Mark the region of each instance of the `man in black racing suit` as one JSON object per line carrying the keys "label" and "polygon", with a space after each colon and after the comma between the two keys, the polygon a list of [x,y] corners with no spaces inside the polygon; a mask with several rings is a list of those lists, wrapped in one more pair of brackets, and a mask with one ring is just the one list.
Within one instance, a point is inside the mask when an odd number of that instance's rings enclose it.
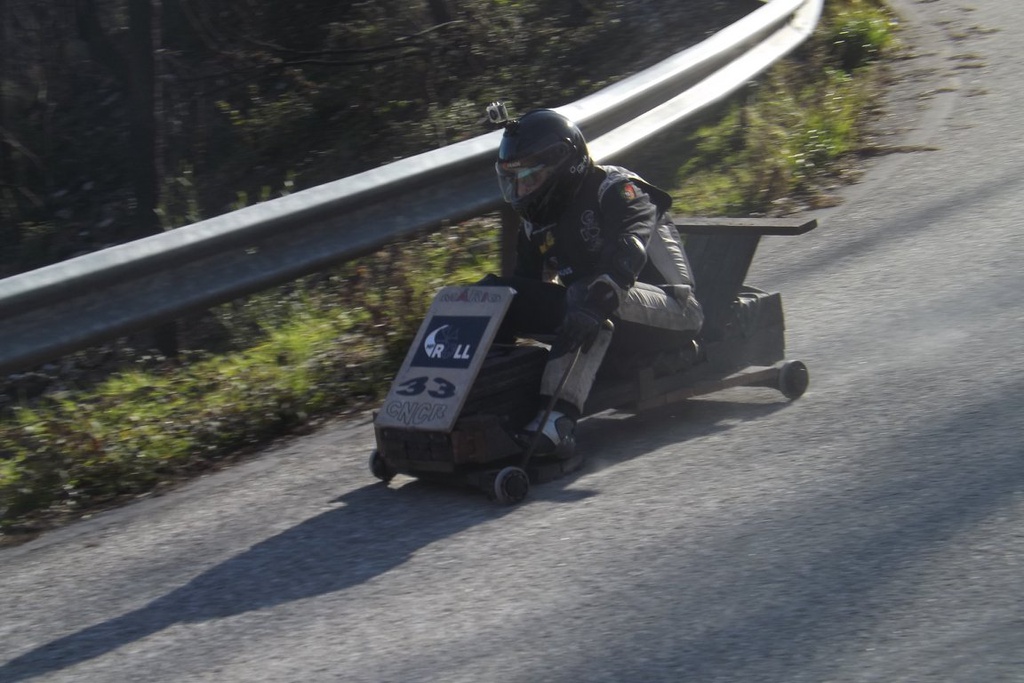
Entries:
{"label": "man in black racing suit", "polygon": [[[668,212],[671,197],[625,168],[593,164],[583,135],[575,124],[554,110],[538,109],[506,122],[496,166],[503,197],[522,218],[515,271],[511,277],[487,276],[480,284],[509,286],[517,291],[498,334],[498,341],[511,342],[515,336],[556,335],[541,383],[541,410],[525,430],[527,439],[541,431],[536,455],[559,453],[559,445],[570,439],[607,350],[627,349],[631,354],[681,350],[693,340],[704,319],[694,293],[689,263]],[[541,424],[546,408],[579,349],[579,354],[547,420]]]}

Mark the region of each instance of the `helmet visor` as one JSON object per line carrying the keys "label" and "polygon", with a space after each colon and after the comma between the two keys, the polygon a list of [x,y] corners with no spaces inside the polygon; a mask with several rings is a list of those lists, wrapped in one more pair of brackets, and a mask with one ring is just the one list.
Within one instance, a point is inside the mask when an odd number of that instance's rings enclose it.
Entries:
{"label": "helmet visor", "polygon": [[521,201],[543,190],[550,178],[554,175],[555,167],[545,163],[509,162],[500,161],[495,164],[503,197],[506,202]]}
{"label": "helmet visor", "polygon": [[559,140],[542,149],[523,156],[506,156],[500,151],[496,169],[505,202],[516,203],[528,202],[535,198],[544,194],[553,184],[553,178],[559,173],[569,156],[569,146],[563,141]]}

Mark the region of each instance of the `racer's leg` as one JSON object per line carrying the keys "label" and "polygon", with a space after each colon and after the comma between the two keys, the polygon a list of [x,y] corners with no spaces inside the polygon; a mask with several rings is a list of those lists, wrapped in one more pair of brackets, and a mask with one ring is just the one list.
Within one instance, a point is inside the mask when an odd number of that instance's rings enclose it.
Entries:
{"label": "racer's leg", "polygon": [[[582,415],[586,400],[613,337],[613,327],[609,326],[601,328],[593,342],[577,354],[575,348],[570,351],[556,339],[542,375],[540,389],[541,406],[536,417],[523,429],[529,437],[541,431],[541,436],[535,451],[535,455],[547,455],[557,452],[559,445],[573,434],[576,423]],[[582,302],[586,296],[588,281],[578,281],[566,289],[566,303]],[[551,404],[552,397],[556,399],[553,409],[542,424],[547,406]]]}
{"label": "racer's leg", "polygon": [[[544,425],[540,422],[576,354],[565,354],[549,359],[541,381],[540,411],[535,419],[524,428],[524,440],[530,441],[539,430],[544,433],[535,451],[536,456],[554,453],[560,443],[572,433],[589,389],[611,337],[611,333],[606,333],[594,343],[586,353],[581,352],[579,360],[559,393],[565,397],[557,402]],[[525,278],[488,275],[476,284],[486,286],[506,286],[517,290],[495,338],[495,343],[513,343],[516,336],[554,336],[564,319],[567,305],[567,289],[561,285]]]}
{"label": "racer's leg", "polygon": [[489,274],[476,284],[483,286],[504,286],[513,288],[516,292],[494,340],[498,343],[512,343],[516,336],[553,335],[564,319],[566,307],[566,288],[560,285],[532,279],[512,276],[504,277]]}
{"label": "racer's leg", "polygon": [[633,354],[652,353],[677,350],[692,340],[703,324],[703,313],[689,286],[681,285],[663,287],[639,282],[627,292],[614,316],[616,331],[611,353],[615,355],[625,352]]}
{"label": "racer's leg", "polygon": [[544,370],[541,380],[540,392],[542,397],[548,399],[554,395],[563,378],[566,377],[558,394],[559,404],[555,408],[577,420],[582,413],[585,402],[613,337],[613,328],[609,327],[600,329],[593,343],[585,349],[581,349],[577,358],[575,351],[550,356]]}
{"label": "racer's leg", "polygon": [[[586,401],[597,374],[614,339],[616,347],[625,347],[632,352],[680,349],[696,335],[703,321],[701,309],[688,286],[678,285],[666,289],[643,283],[638,283],[627,292],[613,318],[616,330],[603,329],[590,347],[581,352],[573,365],[575,354],[567,353],[550,356],[541,379],[541,408],[534,420],[523,429],[529,433],[542,432],[543,436],[535,452],[539,455],[555,452],[560,442],[572,434],[575,424],[582,415]],[[526,320],[543,321],[543,330],[537,322],[532,323],[534,333],[553,333],[562,321],[568,302],[585,297],[588,281],[578,281],[568,288],[527,280],[494,277],[488,284],[506,284],[518,290],[512,304],[519,300],[522,306],[517,313],[506,315],[506,322],[517,321],[521,333]],[[545,409],[558,389],[562,385],[553,410],[545,423],[541,424]],[[549,286],[562,291],[557,304]]]}
{"label": "racer's leg", "polygon": [[669,292],[664,287],[638,282],[626,292],[615,315],[617,319],[651,328],[693,333],[700,329],[703,322],[703,313],[689,286],[679,285],[668,286]]}
{"label": "racer's leg", "polygon": [[[600,329],[593,343],[585,349],[580,349],[578,356],[575,351],[558,354],[549,358],[542,375],[540,394],[541,404],[536,416],[524,429],[529,439],[539,431],[541,436],[534,453],[538,455],[548,455],[558,452],[559,446],[573,435],[577,421],[581,416],[585,402],[613,336],[613,330],[610,325]],[[552,396],[556,399],[549,414],[547,408],[551,404]]]}

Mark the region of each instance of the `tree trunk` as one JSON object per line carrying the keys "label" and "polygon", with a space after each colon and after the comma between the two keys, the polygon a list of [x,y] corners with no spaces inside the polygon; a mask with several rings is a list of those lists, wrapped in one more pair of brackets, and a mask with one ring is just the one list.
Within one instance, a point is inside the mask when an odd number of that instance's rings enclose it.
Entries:
{"label": "tree trunk", "polygon": [[[128,65],[130,76],[130,118],[131,162],[135,187],[136,207],[134,240],[159,233],[161,229],[156,211],[159,203],[158,142],[156,114],[157,86],[155,59],[155,42],[159,33],[155,20],[159,15],[160,0],[129,0],[130,35]],[[170,321],[153,328],[153,342],[156,348],[167,357],[176,357],[179,350],[176,322]]]}
{"label": "tree trunk", "polygon": [[581,0],[568,0],[568,15],[571,24],[575,26],[582,26],[592,14],[592,10]]}
{"label": "tree trunk", "polygon": [[[133,228],[127,238],[132,240],[156,234],[161,230],[156,211],[158,205],[159,181],[157,158],[155,43],[155,19],[160,0],[128,0],[129,31],[127,53],[118,49],[110,39],[100,23],[95,0],[76,0],[76,13],[80,33],[89,46],[94,58],[109,69],[126,88],[128,95],[130,166],[136,203]],[[167,356],[177,356],[178,348],[176,323],[168,322],[153,329],[153,344]]]}
{"label": "tree trunk", "polygon": [[[9,182],[13,185],[13,174],[9,174],[8,163],[8,143],[2,137],[2,131],[7,130],[7,109],[8,103],[7,88],[1,86],[7,81],[6,46],[10,45],[11,37],[7,33],[7,3],[0,0],[0,188],[4,184]],[[5,236],[4,230],[0,227],[0,244]],[[0,213],[0,222],[7,223],[7,217]],[[4,250],[11,249],[13,245],[3,244]],[[3,211],[3,204],[0,200],[0,211]]]}
{"label": "tree trunk", "polygon": [[431,17],[435,25],[450,23],[453,19],[453,13],[451,9],[451,0],[428,0],[428,4],[430,11]]}
{"label": "tree trunk", "polygon": [[136,200],[136,212],[133,239],[158,233],[159,227],[156,212],[158,197],[158,182],[156,160],[155,79],[153,12],[153,0],[129,0],[130,35],[129,42],[128,69],[130,76],[130,123],[131,164]]}

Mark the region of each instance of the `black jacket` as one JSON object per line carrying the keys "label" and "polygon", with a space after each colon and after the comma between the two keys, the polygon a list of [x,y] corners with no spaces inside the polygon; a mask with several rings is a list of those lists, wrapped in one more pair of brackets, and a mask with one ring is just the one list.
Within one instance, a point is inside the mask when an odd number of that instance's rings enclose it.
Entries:
{"label": "black jacket", "polygon": [[622,235],[633,234],[646,249],[646,261],[637,274],[637,280],[655,285],[670,284],[693,284],[690,270],[680,239],[668,213],[671,200],[668,194],[626,169],[614,166],[592,166],[557,223],[545,227],[524,223],[519,234],[516,276],[542,278],[546,267],[554,269],[566,287],[579,279],[611,273],[617,250],[622,248]]}

